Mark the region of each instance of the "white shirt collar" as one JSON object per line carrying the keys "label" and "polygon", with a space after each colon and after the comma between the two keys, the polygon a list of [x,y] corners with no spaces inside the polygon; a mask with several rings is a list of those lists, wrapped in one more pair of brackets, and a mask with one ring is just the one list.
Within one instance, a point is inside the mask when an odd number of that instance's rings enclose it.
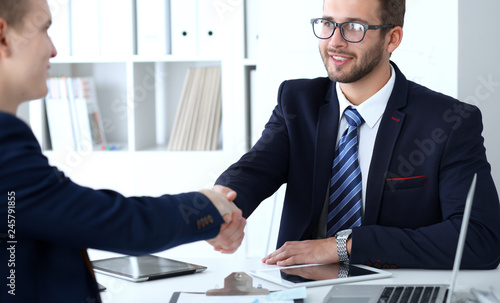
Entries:
{"label": "white shirt collar", "polygon": [[383,87],[376,93],[360,105],[356,106],[349,102],[343,93],[338,82],[336,84],[336,89],[337,95],[339,102],[340,116],[339,118],[341,119],[343,115],[342,114],[346,108],[350,106],[356,109],[365,121],[365,124],[371,128],[373,128],[381,118],[384,112],[390,96],[393,90],[395,83],[395,70],[391,64],[391,76],[389,80],[384,87]]}

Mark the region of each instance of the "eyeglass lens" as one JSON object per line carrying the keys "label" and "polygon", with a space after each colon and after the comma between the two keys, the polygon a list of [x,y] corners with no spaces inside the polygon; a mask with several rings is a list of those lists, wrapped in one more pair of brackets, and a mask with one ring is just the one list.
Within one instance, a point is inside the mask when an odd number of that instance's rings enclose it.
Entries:
{"label": "eyeglass lens", "polygon": [[[358,42],[362,40],[364,36],[365,30],[364,26],[362,24],[354,22],[350,22],[342,24],[341,32],[344,38],[345,39],[352,42]],[[323,39],[327,39],[332,36],[335,29],[335,25],[331,22],[327,20],[318,19],[313,22],[313,27],[315,35],[319,38]]]}

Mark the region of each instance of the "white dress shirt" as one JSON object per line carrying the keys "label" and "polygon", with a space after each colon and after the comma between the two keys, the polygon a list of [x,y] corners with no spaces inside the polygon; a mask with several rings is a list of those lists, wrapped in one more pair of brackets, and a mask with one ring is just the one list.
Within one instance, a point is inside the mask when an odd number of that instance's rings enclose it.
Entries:
{"label": "white dress shirt", "polygon": [[[346,108],[350,106],[356,109],[365,121],[359,128],[358,139],[358,159],[361,171],[362,179],[362,191],[363,215],[364,211],[366,198],[366,190],[368,174],[376,137],[380,124],[381,119],[384,112],[395,83],[395,71],[391,64],[391,77],[384,87],[368,99],[358,106],[355,106],[347,100],[342,91],[338,82],[336,85],[336,89],[339,102],[339,112],[343,113]],[[339,124],[337,143],[348,126],[348,124],[343,114],[341,114]]]}
{"label": "white dress shirt", "polygon": [[[349,102],[341,90],[339,83],[336,84],[336,89],[339,105],[340,118],[336,145],[347,128],[348,124],[343,114],[345,109],[350,106],[356,109],[365,121],[359,128],[358,139],[358,159],[360,166],[362,178],[362,211],[363,217],[365,207],[367,182],[369,170],[375,142],[381,119],[395,84],[395,71],[391,64],[391,77],[384,87],[360,105],[356,106]],[[326,237],[327,220],[329,199],[329,190],[327,190],[327,195],[325,199],[325,203],[319,223],[317,233],[313,237],[321,239]]]}

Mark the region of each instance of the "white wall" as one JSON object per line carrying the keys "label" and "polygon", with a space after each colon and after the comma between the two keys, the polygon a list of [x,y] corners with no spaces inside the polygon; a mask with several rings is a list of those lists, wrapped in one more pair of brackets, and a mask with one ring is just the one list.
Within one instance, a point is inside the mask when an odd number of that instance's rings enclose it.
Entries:
{"label": "white wall", "polygon": [[[402,43],[394,53],[391,59],[395,62],[408,79],[450,96],[457,97],[458,45],[458,0],[407,0]],[[441,31],[435,29],[450,29]]]}
{"label": "white wall", "polygon": [[327,75],[318,51],[318,39],[313,36],[310,18],[322,17],[322,6],[323,0],[274,0],[272,1],[261,1],[259,9],[259,43],[258,47],[256,97],[252,105],[252,131],[253,143],[258,139],[277,102],[277,92],[281,82],[288,79],[299,78],[311,78]]}
{"label": "white wall", "polygon": [[499,137],[500,123],[500,33],[498,26],[498,15],[500,11],[500,1],[496,0],[461,0],[459,7],[459,60],[458,95],[459,99],[476,105],[481,109],[483,117],[485,144],[487,151],[487,156],[492,166],[492,172],[498,192],[500,185],[500,141]]}

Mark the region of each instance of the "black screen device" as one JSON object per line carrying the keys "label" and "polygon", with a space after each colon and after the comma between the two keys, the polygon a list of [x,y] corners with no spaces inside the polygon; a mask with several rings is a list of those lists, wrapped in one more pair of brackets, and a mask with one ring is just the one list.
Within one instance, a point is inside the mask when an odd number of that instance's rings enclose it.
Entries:
{"label": "black screen device", "polygon": [[134,282],[139,282],[176,276],[190,274],[203,271],[207,269],[205,266],[198,265],[171,259],[161,257],[153,255],[137,256],[124,256],[105,259],[92,261],[92,264],[95,272],[104,274]]}

